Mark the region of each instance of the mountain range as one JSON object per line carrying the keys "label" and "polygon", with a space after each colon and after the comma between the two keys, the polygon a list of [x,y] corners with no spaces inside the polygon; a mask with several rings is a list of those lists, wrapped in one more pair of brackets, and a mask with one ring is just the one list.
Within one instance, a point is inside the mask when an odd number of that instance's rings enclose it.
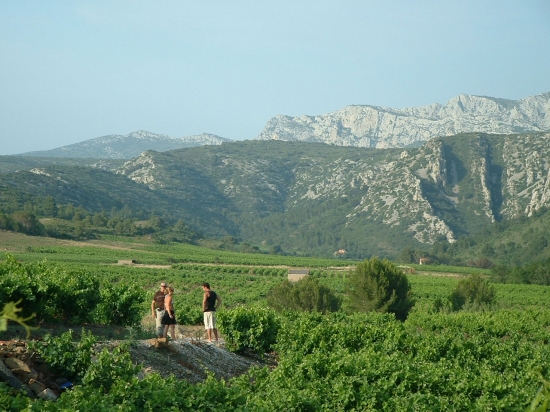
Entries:
{"label": "mountain range", "polygon": [[[210,236],[233,236],[258,245],[277,246],[292,253],[331,256],[336,250],[345,250],[348,257],[360,258],[374,255],[394,257],[404,248],[426,249],[441,241],[453,244],[458,238],[477,233],[495,222],[532,216],[550,207],[550,92],[516,101],[461,95],[446,104],[401,110],[367,106],[352,106],[322,116],[293,118],[278,116],[271,120],[257,140],[236,142],[210,135],[195,136],[191,147],[170,150],[173,138],[146,132],[137,132],[122,136],[107,136],[45,152],[50,157],[22,156],[0,156],[0,210],[11,210],[38,197],[52,196],[60,204],[73,203],[93,212],[128,206],[134,210],[142,210],[184,219],[190,228]],[[516,241],[518,245],[530,242],[528,236]]]}
{"label": "mountain range", "polygon": [[379,148],[388,148],[417,146],[435,137],[455,135],[461,133],[507,134],[546,131],[550,130],[550,92],[517,100],[511,100],[462,94],[452,99],[444,105],[435,103],[427,106],[399,109],[365,105],[352,105],[337,111],[317,116],[276,116],[269,121],[257,139],[314,142],[336,145]]}
{"label": "mountain range", "polygon": [[245,141],[161,152],[149,151],[110,170],[70,165],[45,166],[0,174],[0,205],[16,196],[20,205],[38,196],[53,196],[57,203],[81,205],[92,212],[127,205],[134,210],[143,209],[184,219],[191,228],[212,236],[233,236],[258,245],[276,245],[289,252],[328,256],[343,248],[348,256],[359,258],[375,255],[394,257],[405,247],[424,249],[439,241],[455,242],[459,237],[474,233],[499,220],[530,215],[550,205],[550,133],[499,135],[473,133],[433,139],[419,148],[399,149],[379,149],[336,146],[314,143],[269,141]]}
{"label": "mountain range", "polygon": [[[306,116],[294,117],[283,115],[276,116],[269,120],[263,130],[255,140],[271,140],[313,142],[342,146],[381,148],[395,148],[416,147],[433,138],[466,133],[508,134],[550,131],[550,92],[516,100],[461,94],[443,105],[436,103],[427,106],[399,109],[368,105],[351,105],[336,111],[316,116]],[[23,156],[112,159],[130,159],[147,150],[163,151],[207,145],[216,145],[233,140],[210,134],[205,134],[176,138],[144,131],[138,131],[124,135],[109,135],[50,150],[22,153]]]}

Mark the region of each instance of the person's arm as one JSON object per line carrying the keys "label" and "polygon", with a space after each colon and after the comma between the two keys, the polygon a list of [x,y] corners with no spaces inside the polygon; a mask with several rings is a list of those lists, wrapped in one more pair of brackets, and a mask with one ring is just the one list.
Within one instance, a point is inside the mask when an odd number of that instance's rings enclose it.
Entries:
{"label": "person's arm", "polygon": [[156,318],[155,305],[155,300],[154,298],[151,304],[152,317],[155,318]]}
{"label": "person's arm", "polygon": [[217,310],[222,303],[222,300],[219,295],[216,295],[217,305],[215,305],[215,309]]}
{"label": "person's arm", "polygon": [[206,310],[208,306],[207,301],[208,296],[209,298],[209,292],[205,292],[203,296],[203,298],[202,307],[204,312]]}

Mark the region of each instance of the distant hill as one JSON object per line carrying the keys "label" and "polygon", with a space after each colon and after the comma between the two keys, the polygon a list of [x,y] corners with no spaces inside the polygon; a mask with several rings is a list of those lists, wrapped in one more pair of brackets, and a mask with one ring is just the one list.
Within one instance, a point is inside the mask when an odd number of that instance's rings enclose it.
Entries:
{"label": "distant hill", "polygon": [[464,133],[508,134],[545,131],[550,131],[550,92],[517,100],[509,100],[490,97],[461,94],[452,99],[444,105],[436,103],[427,106],[399,109],[368,105],[352,105],[330,113],[314,116],[305,116],[295,117],[280,115],[270,119],[256,140],[272,140],[314,142],[343,146],[380,148],[415,147],[433,138]]}
{"label": "distant hill", "polygon": [[135,210],[146,209],[184,219],[191,229],[212,236],[232,236],[258,245],[279,246],[285,251],[331,257],[336,250],[345,249],[347,257],[360,258],[371,256],[397,257],[404,247],[428,250],[434,243],[444,241],[454,243],[461,237],[477,233],[497,221],[533,216],[550,205],[550,187],[548,183],[548,165],[550,161],[550,133],[495,135],[474,133],[434,139],[419,148],[401,149],[376,149],[334,146],[311,143],[266,141],[250,141],[161,152],[147,151],[113,171],[71,166],[45,166],[0,175],[0,207],[32,200],[33,196],[53,196],[58,203],[81,205],[92,212],[127,205]]}
{"label": "distant hill", "polygon": [[145,131],[138,131],[124,135],[110,135],[96,138],[50,150],[28,152],[20,155],[25,156],[48,157],[79,158],[112,159],[129,159],[137,156],[144,151],[151,150],[162,152],[177,149],[195,147],[205,145],[218,145],[224,142],[231,142],[231,140],[210,134],[205,134],[176,138],[165,135],[157,134]]}
{"label": "distant hill", "polygon": [[37,157],[29,156],[14,155],[10,156],[0,156],[0,173],[9,173],[19,171],[27,171],[37,167],[54,166],[80,166],[103,169],[106,170],[114,170],[122,166],[126,160],[124,159],[91,159],[75,158],[53,157]]}
{"label": "distant hill", "polygon": [[[530,216],[522,215],[518,217],[497,222],[485,227],[473,234],[459,239],[451,244],[440,242],[434,244],[427,255],[439,262],[448,264],[465,263],[472,266],[487,267],[497,264],[519,266],[529,263],[536,262],[550,258],[550,208],[543,207]],[[410,254],[410,250],[404,251],[403,256]]]}

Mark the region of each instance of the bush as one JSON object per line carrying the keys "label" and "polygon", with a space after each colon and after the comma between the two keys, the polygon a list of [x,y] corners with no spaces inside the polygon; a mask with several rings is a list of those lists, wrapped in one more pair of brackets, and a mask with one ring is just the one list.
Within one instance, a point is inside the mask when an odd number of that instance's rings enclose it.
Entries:
{"label": "bush", "polygon": [[465,279],[460,280],[457,286],[450,295],[449,299],[452,305],[452,309],[456,311],[461,309],[466,305],[472,305],[476,307],[493,304],[496,297],[496,288],[478,274],[471,274]]}
{"label": "bush", "polygon": [[72,379],[81,380],[92,362],[93,348],[97,340],[90,331],[87,334],[83,328],[80,343],[73,343],[73,332],[70,330],[57,337],[46,335],[43,341],[33,341],[29,342],[29,348],[39,353],[42,358],[46,361],[52,372],[66,377]]}
{"label": "bush", "polygon": [[341,301],[331,289],[326,286],[320,284],[318,280],[307,275],[306,277],[297,282],[290,282],[286,280],[282,283],[271,290],[267,297],[268,305],[278,311],[289,310],[326,313],[338,311],[341,306]]}
{"label": "bush", "polygon": [[140,324],[143,312],[143,304],[146,298],[146,293],[143,288],[135,284],[114,284],[104,283],[100,290],[100,296],[101,300],[98,304],[94,313],[94,322],[102,324],[108,324],[124,326],[134,326]]}
{"label": "bush", "polygon": [[5,262],[0,262],[0,302],[21,302],[23,309],[21,316],[27,319],[35,313],[37,321],[56,322],[62,322],[76,324],[94,322],[127,326],[136,324],[140,322],[146,295],[145,291],[135,284],[115,284],[105,283],[100,286],[100,282],[97,276],[82,269],[76,270],[67,270],[52,264],[42,263],[19,263],[13,255],[7,255]]}
{"label": "bush", "polygon": [[200,305],[196,303],[192,303],[185,301],[184,302],[176,301],[174,307],[176,315],[177,323],[181,325],[198,325],[203,323],[204,315],[202,309]]}
{"label": "bush", "polygon": [[247,349],[251,349],[256,352],[263,353],[270,351],[275,343],[280,325],[280,321],[276,313],[272,309],[257,307],[252,308],[240,306],[234,309],[219,312],[217,317],[219,330],[224,336],[226,343],[226,347],[230,350],[236,352],[241,352]]}
{"label": "bush", "polygon": [[97,361],[93,362],[88,368],[83,378],[83,382],[86,386],[90,386],[98,389],[102,389],[105,392],[109,392],[114,383],[118,381],[129,382],[138,373],[141,368],[133,363],[126,345],[116,347],[111,351],[105,347],[97,356]]}
{"label": "bush", "polygon": [[365,260],[357,265],[355,270],[350,277],[350,286],[349,303],[350,309],[359,312],[367,312],[374,311],[383,313],[387,312],[394,313],[397,319],[402,320],[406,319],[410,310],[414,304],[410,285],[406,276],[396,265],[386,259],[382,260],[375,258]]}
{"label": "bush", "polygon": [[29,409],[26,409],[32,401],[22,390],[17,390],[8,386],[5,382],[0,382],[0,411],[25,411]]}

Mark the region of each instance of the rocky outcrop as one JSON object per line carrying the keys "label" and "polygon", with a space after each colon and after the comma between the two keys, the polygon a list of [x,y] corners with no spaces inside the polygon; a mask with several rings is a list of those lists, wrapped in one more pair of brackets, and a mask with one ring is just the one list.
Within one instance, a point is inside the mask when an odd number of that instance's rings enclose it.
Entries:
{"label": "rocky outcrop", "polygon": [[0,380],[15,388],[25,391],[29,397],[38,397],[47,400],[56,400],[60,394],[70,383],[67,379],[61,378],[55,378],[48,372],[47,367],[41,359],[36,353],[27,349],[26,341],[8,341],[0,342]]}
{"label": "rocky outcrop", "polygon": [[162,184],[158,184],[155,180],[154,173],[151,172],[155,169],[155,163],[151,152],[144,152],[134,159],[125,163],[117,172],[117,173],[126,175],[127,177],[136,182],[147,185],[149,188],[153,189],[162,187]]}
{"label": "rocky outcrop", "polygon": [[428,106],[398,109],[375,106],[348,106],[337,111],[322,115],[293,117],[280,115],[270,119],[256,140],[274,140],[320,142],[334,145],[381,148],[404,147],[417,145],[436,137],[475,132],[497,134],[504,134],[546,131],[550,130],[550,92],[518,100],[509,100],[462,94],[452,99],[444,105],[434,104]]}

